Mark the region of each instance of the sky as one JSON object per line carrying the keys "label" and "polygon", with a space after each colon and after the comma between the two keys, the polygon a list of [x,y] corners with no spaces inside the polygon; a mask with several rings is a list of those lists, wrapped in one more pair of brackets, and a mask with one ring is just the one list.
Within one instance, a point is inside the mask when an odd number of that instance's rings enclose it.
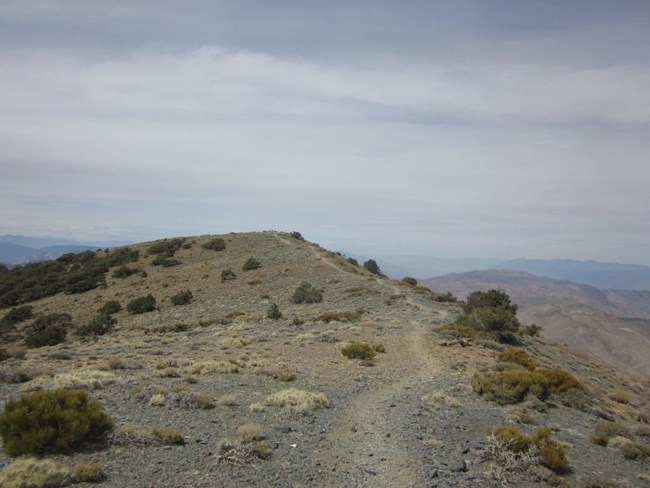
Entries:
{"label": "sky", "polygon": [[367,255],[397,254],[448,257],[593,259],[650,265],[650,2],[643,0],[446,0],[331,0],[142,0],[2,0],[0,7],[0,234],[61,237],[83,241],[122,240],[136,242],[164,237],[264,230],[296,231],[330,249]]}

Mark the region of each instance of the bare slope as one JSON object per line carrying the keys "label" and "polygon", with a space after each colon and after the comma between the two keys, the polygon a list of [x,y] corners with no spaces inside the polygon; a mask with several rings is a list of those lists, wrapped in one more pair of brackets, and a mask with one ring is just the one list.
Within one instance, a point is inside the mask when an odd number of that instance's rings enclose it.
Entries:
{"label": "bare slope", "polygon": [[[623,458],[619,449],[597,446],[588,440],[603,415],[635,431],[643,428],[640,419],[647,419],[648,395],[646,387],[608,368],[537,339],[530,339],[526,347],[541,365],[565,368],[581,379],[596,403],[582,411],[554,401],[505,407],[487,401],[472,390],[471,379],[477,370],[495,366],[496,344],[483,341],[454,341],[434,331],[437,326],[451,323],[459,312],[455,305],[436,303],[429,292],[376,276],[348,263],[344,258],[281,232],[226,235],[226,250],[217,252],[200,248],[214,235],[186,239],[191,247],[175,253],[181,264],[170,268],[152,266],[144,243],[138,267],[147,272],[124,279],[108,278],[107,286],[81,294],[52,296],[33,303],[35,313],[68,312],[77,323],[86,323],[106,300],[113,299],[125,305],[129,299],[151,293],[158,300],[158,310],[138,316],[119,311],[117,329],[95,340],[81,341],[71,336],[65,344],[29,350],[24,359],[12,358],[0,363],[0,393],[2,400],[21,393],[65,384],[88,388],[115,420],[118,428],[108,443],[75,451],[66,456],[48,456],[69,465],[94,458],[105,467],[105,487],[327,486],[497,486],[496,482],[483,478],[488,464],[481,462],[488,429],[501,424],[513,424],[524,412],[538,424],[555,426],[553,436],[567,445],[573,471],[563,476],[568,482],[582,485],[589,475],[616,480],[628,486],[643,486],[647,466]],[[289,408],[274,405],[268,396],[288,388],[326,395],[328,407],[320,400]],[[346,359],[340,352],[342,345],[357,341],[383,345],[386,349],[372,362]],[[263,459],[253,456],[238,428],[247,423],[256,423],[269,448]],[[289,299],[296,287],[305,280],[323,291],[323,303],[295,304]],[[185,445],[166,446],[150,434],[152,428],[177,428],[185,437]],[[195,297],[189,305],[175,306],[169,302],[172,295],[189,288]],[[242,265],[252,255],[261,262],[262,268],[243,272]],[[267,319],[266,312],[273,301],[284,315],[278,320]],[[221,271],[234,270],[238,279],[221,282]],[[516,486],[545,486],[545,481],[517,481]],[[627,403],[609,399],[624,393]],[[530,433],[531,427],[520,423],[519,428]],[[1,454],[0,465],[12,461]],[[235,450],[221,449],[224,442]]]}

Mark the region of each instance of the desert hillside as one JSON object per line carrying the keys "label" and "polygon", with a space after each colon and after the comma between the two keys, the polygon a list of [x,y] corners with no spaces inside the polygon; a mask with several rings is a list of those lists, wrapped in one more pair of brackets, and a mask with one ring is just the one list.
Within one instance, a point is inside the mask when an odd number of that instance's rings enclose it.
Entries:
{"label": "desert hillside", "polygon": [[[62,482],[91,486],[95,479],[86,475],[92,465],[104,487],[370,486],[374,487],[597,486],[649,486],[650,395],[647,384],[536,336],[519,335],[517,347],[526,351],[508,355],[511,346],[481,332],[451,327],[462,313],[462,304],[441,302],[429,289],[382,277],[295,234],[271,232],[192,237],[131,246],[131,261],[110,267],[98,288],[80,278],[62,292],[25,302],[20,294],[0,286],[9,305],[0,314],[6,319],[16,307],[32,306],[31,317],[3,329],[5,358],[0,364],[0,400],[3,407],[40,390],[82,389],[98,402],[115,423],[108,436],[62,450],[38,452],[41,458],[57,463]],[[54,313],[68,315],[65,340],[57,344],[25,348],[37,320]],[[0,458],[0,482],[7,485],[21,458],[9,454],[6,443]],[[156,307],[143,313],[128,304],[151,294]],[[116,322],[102,330],[106,316],[98,313],[109,301],[120,304],[109,313]],[[518,452],[509,433],[515,429],[526,448]],[[90,261],[126,250],[98,251]],[[0,285],[8,281],[7,272],[0,274]]]}
{"label": "desert hillside", "polygon": [[448,290],[462,298],[473,291],[495,288],[505,290],[519,306],[520,319],[543,327],[543,335],[562,344],[567,344],[573,349],[642,379],[650,379],[650,328],[647,321],[650,313],[650,291],[603,290],[591,286],[565,281],[559,281],[514,271],[490,270],[447,275],[421,281],[434,290]]}

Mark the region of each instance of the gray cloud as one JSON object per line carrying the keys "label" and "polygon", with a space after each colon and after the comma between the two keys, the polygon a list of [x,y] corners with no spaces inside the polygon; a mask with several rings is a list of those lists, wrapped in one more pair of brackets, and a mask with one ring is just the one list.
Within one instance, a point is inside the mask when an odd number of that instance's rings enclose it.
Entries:
{"label": "gray cloud", "polygon": [[650,242],[647,157],[650,122],[650,60],[639,44],[649,37],[640,27],[650,14],[645,2],[628,2],[614,10],[608,2],[538,2],[470,2],[349,3],[283,2],[173,2],[33,2],[9,2],[0,15],[0,171],[0,231],[93,238],[124,236],[140,239],[169,235],[273,228],[298,230],[322,244],[358,252],[435,254],[448,256],[567,257],[648,262],[646,250]]}

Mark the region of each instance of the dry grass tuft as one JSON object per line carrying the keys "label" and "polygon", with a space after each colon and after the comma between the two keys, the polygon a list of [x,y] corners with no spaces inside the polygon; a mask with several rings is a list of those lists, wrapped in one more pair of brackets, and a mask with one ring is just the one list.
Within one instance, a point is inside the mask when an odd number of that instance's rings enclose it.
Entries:
{"label": "dry grass tuft", "polygon": [[435,391],[431,393],[422,397],[421,400],[428,405],[439,409],[444,406],[451,408],[457,408],[461,407],[461,403],[453,397],[448,395],[443,392],[439,391]]}
{"label": "dry grass tuft", "polygon": [[68,467],[60,463],[47,459],[38,459],[30,457],[23,457],[14,461],[3,469],[0,473],[0,485],[4,488],[56,488],[66,486],[72,483],[72,472]]}
{"label": "dry grass tuft", "polygon": [[237,398],[236,394],[229,393],[222,395],[219,399],[219,404],[226,406],[233,406],[237,405]]}
{"label": "dry grass tuft", "polygon": [[73,473],[75,480],[82,482],[88,482],[92,483],[99,482],[105,479],[106,477],[103,467],[100,463],[92,461],[88,461],[86,462],[81,462],[76,464],[73,469]]}
{"label": "dry grass tuft", "polygon": [[240,426],[237,431],[237,440],[242,444],[251,443],[249,442],[264,440],[263,429],[259,424],[247,423]]}
{"label": "dry grass tuft", "polygon": [[351,311],[336,311],[326,312],[316,317],[315,320],[317,322],[322,322],[329,323],[334,321],[341,322],[354,322],[359,320],[367,311],[363,309],[359,309]]}
{"label": "dry grass tuft", "polygon": [[149,402],[148,402],[150,406],[164,406],[166,402],[167,398],[165,394],[161,393],[156,393],[150,397]]}
{"label": "dry grass tuft", "polygon": [[635,440],[635,437],[630,430],[615,422],[611,421],[603,421],[597,425],[594,433],[590,437],[591,442],[598,445],[606,446],[613,437],[622,437],[631,441]]}
{"label": "dry grass tuft", "polygon": [[329,401],[323,393],[314,393],[293,388],[290,388],[273,393],[266,398],[265,403],[267,406],[290,407],[295,411],[300,413],[304,413],[323,408],[329,407]]}
{"label": "dry grass tuft", "polygon": [[204,361],[195,363],[182,369],[182,372],[186,374],[205,375],[215,372],[220,373],[231,373],[229,374],[239,373],[241,365],[237,362],[221,361]]}
{"label": "dry grass tuft", "polygon": [[184,436],[180,430],[160,427],[156,427],[151,430],[153,434],[162,444],[169,445],[181,445],[185,444],[185,440]]}

